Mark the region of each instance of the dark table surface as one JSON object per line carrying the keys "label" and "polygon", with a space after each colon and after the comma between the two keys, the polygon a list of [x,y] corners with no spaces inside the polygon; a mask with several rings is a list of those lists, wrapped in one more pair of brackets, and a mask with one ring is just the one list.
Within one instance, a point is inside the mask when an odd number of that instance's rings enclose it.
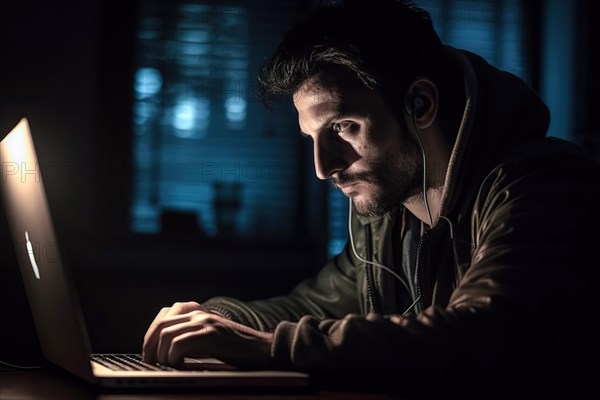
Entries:
{"label": "dark table surface", "polygon": [[0,400],[30,400],[34,399],[57,400],[77,400],[81,399],[92,400],[134,400],[191,399],[213,399],[217,400],[226,399],[288,399],[303,400],[318,399],[377,400],[389,400],[398,398],[389,395],[364,392],[312,388],[297,390],[290,389],[274,391],[261,391],[256,389],[234,391],[223,389],[208,391],[204,390],[166,391],[113,391],[99,390],[72,376],[50,367],[37,370],[17,370],[0,366]]}

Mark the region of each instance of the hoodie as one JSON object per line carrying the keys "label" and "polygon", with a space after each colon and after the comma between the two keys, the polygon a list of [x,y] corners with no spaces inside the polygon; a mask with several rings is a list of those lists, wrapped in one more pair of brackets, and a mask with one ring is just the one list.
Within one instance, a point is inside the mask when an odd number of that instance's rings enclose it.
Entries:
{"label": "hoodie", "polygon": [[[204,307],[253,328],[274,333],[271,355],[274,367],[306,371],[315,377],[359,383],[395,390],[410,385],[417,390],[438,390],[431,382],[456,383],[469,378],[469,388],[490,388],[489,382],[540,382],[535,377],[580,377],[585,371],[575,367],[573,355],[597,350],[597,330],[592,318],[598,303],[593,287],[599,271],[593,245],[600,242],[597,226],[600,221],[594,210],[600,190],[599,164],[575,144],[546,136],[550,112],[534,91],[515,76],[497,69],[475,54],[447,47],[448,57],[462,66],[465,86],[465,109],[450,159],[443,190],[441,216],[431,229],[421,234],[414,216],[401,207],[379,218],[352,218],[351,224],[356,252],[370,261],[388,266],[414,286],[412,291],[386,271],[357,259],[350,243],[313,278],[300,283],[289,295],[247,303],[223,296],[205,302]],[[417,260],[411,270],[403,260]],[[409,236],[415,239],[416,246],[409,246]]]}

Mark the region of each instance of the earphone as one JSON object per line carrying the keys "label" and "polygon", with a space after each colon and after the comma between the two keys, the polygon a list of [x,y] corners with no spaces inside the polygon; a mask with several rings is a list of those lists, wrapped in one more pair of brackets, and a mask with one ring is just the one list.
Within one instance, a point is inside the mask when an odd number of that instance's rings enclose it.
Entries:
{"label": "earphone", "polygon": [[427,197],[427,178],[426,174],[427,170],[427,160],[424,148],[416,122],[416,118],[421,117],[425,111],[429,109],[431,105],[428,99],[424,96],[420,94],[414,93],[413,87],[415,82],[413,82],[405,97],[405,108],[407,113],[410,117],[415,135],[421,151],[423,164],[422,168],[423,172],[422,182],[423,198],[429,221],[429,226],[433,228],[433,221]]}
{"label": "earphone", "polygon": [[[405,97],[405,110],[411,119],[415,134],[421,150],[423,162],[423,197],[431,228],[433,225],[433,221],[430,210],[426,193],[427,187],[426,173],[427,169],[426,165],[426,154],[420,136],[416,122],[416,118],[421,117],[425,111],[429,109],[431,105],[428,99],[424,96],[413,92],[412,85]],[[356,250],[354,243],[351,225],[353,209],[352,200],[353,199],[349,198],[349,210],[348,225],[349,237],[352,251],[357,259],[365,263],[382,269],[388,272],[401,282],[405,289],[410,293],[410,287],[403,278],[390,268],[382,264],[367,260],[359,256]],[[401,315],[407,314],[421,299],[420,293],[414,301]],[[453,239],[452,225],[446,217],[440,217],[446,219],[450,223],[451,235],[451,239]]]}
{"label": "earphone", "polygon": [[[414,93],[412,86],[416,81],[411,86],[405,97],[405,108],[407,113],[411,118],[413,128],[421,150],[423,162],[423,197],[428,216],[430,223],[430,227],[433,227],[433,221],[429,206],[428,200],[426,195],[427,185],[426,179],[427,163],[426,154],[424,148],[416,122],[416,118],[421,117],[425,111],[430,108],[431,105],[428,99],[422,95]],[[448,222],[450,231],[450,239],[454,241],[453,223],[446,217],[439,214],[438,218],[446,220]]]}
{"label": "earphone", "polygon": [[412,90],[410,90],[405,97],[405,109],[408,115],[414,118],[421,117],[426,110],[430,108],[430,103],[428,99],[424,96],[419,94],[415,94]]}

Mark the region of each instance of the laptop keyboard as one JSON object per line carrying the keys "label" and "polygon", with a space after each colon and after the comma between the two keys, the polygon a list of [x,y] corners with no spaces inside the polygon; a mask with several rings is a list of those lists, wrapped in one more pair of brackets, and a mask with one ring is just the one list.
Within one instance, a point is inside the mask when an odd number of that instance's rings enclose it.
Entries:
{"label": "laptop keyboard", "polygon": [[141,355],[137,354],[96,354],[90,356],[91,361],[97,362],[105,367],[115,371],[176,371],[176,369],[163,365],[158,364],[154,365],[143,362]]}

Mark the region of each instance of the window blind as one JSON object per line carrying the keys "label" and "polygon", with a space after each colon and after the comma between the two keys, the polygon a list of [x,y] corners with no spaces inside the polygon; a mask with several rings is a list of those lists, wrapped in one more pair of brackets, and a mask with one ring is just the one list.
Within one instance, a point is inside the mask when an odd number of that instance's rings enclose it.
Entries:
{"label": "window blind", "polygon": [[249,2],[213,1],[154,1],[139,2],[137,42],[137,56],[134,91],[135,96],[133,129],[135,134],[133,152],[134,163],[133,200],[131,210],[131,228],[133,232],[156,233],[169,229],[197,231],[209,236],[271,237],[292,238],[297,232],[296,215],[300,194],[296,181],[301,160],[297,122],[290,109],[281,109],[269,116],[254,97],[258,69],[264,57],[272,53],[284,33],[298,15],[297,3],[268,0]]}

